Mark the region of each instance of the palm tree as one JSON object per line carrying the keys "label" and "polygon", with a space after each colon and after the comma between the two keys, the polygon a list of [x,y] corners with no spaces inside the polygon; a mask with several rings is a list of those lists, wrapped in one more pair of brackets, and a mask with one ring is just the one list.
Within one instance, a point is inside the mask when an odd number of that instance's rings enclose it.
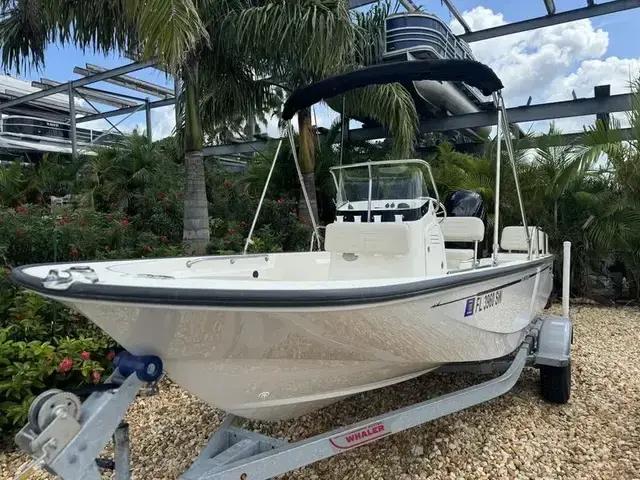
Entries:
{"label": "palm tree", "polygon": [[624,138],[619,131],[620,123],[616,118],[611,118],[611,128],[601,122],[589,128],[586,138],[587,144],[592,147],[592,153],[606,155],[605,165],[598,172],[596,180],[601,183],[601,189],[589,192],[580,192],[579,198],[588,209],[589,215],[582,227],[586,238],[592,247],[608,253],[611,258],[624,262],[625,270],[634,289],[636,298],[640,298],[640,78],[631,83],[632,94],[632,103],[628,117],[631,136]]}
{"label": "palm tree", "polygon": [[143,59],[156,58],[168,71],[180,76],[182,81],[180,133],[183,139],[186,174],[184,220],[184,241],[192,251],[202,252],[209,240],[209,224],[203,160],[203,122],[219,121],[239,113],[260,112],[273,93],[269,81],[257,80],[263,73],[286,72],[295,66],[306,72],[325,74],[335,67],[335,59],[343,58],[353,42],[353,31],[346,0],[302,0],[298,2],[234,0],[100,0],[77,2],[62,0],[0,0],[0,44],[3,65],[18,70],[45,65],[45,47],[50,43],[72,44],[84,50],[91,48],[106,53],[137,53]]}
{"label": "palm tree", "polygon": [[[287,27],[276,17],[266,39],[262,39],[263,24],[262,17],[270,7],[263,5],[264,13],[259,8],[241,11],[227,18],[238,32],[239,58],[247,59],[249,64],[260,66],[262,76],[258,87],[271,86],[265,90],[273,92],[275,87],[290,91],[317,80],[356,69],[381,60],[380,40],[383,34],[384,18],[390,7],[375,6],[369,13],[355,15],[355,24],[350,21],[348,1],[340,0],[331,3],[335,13],[318,23],[308,14],[309,9],[315,11],[326,7],[313,0],[299,2],[287,2],[287,7],[291,12],[291,16],[298,16],[301,28],[296,35],[306,30],[313,32],[314,41],[325,32],[333,31],[333,40],[325,45],[327,51],[307,54],[309,38],[298,37],[288,44],[278,31]],[[373,121],[385,127],[393,137],[393,155],[398,158],[405,158],[412,152],[417,126],[417,115],[411,95],[399,84],[365,87],[327,100],[330,107],[348,117]],[[318,219],[318,211],[316,191],[316,153],[319,149],[317,136],[313,126],[311,109],[304,109],[297,114],[298,137],[298,158],[305,188],[309,196],[314,218]],[[301,219],[309,221],[311,217],[305,202],[301,202],[299,211]],[[290,49],[294,51],[290,54],[285,53]],[[305,61],[290,61],[301,58]],[[328,54],[328,61],[323,57]]]}

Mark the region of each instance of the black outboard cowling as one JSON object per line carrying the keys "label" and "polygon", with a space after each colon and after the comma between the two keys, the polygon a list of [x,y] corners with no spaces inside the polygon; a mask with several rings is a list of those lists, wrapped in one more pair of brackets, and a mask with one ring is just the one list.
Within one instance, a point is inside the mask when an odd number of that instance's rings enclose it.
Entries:
{"label": "black outboard cowling", "polygon": [[[459,217],[463,216],[480,218],[485,224],[486,216],[486,212],[483,199],[479,193],[468,190],[459,190],[448,195],[444,202],[445,209],[448,217]],[[447,244],[449,248],[470,248],[470,245],[463,242],[451,242]]]}
{"label": "black outboard cowling", "polygon": [[459,190],[448,195],[444,202],[444,206],[448,216],[451,217],[468,216],[480,218],[484,222],[486,219],[486,212],[483,200],[480,194],[476,192],[468,190]]}

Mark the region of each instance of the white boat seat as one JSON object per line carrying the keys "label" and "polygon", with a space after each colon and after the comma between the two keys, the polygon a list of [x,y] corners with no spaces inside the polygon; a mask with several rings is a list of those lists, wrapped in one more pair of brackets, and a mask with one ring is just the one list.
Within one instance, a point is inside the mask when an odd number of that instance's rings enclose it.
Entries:
{"label": "white boat seat", "polygon": [[[528,252],[528,246],[524,226],[510,226],[504,228],[502,232],[500,245],[503,250],[514,252]],[[530,235],[532,238],[533,248],[533,252],[544,252],[546,243],[546,233],[538,229],[537,235],[535,226],[528,227]]]}
{"label": "white boat seat", "polygon": [[484,239],[485,229],[484,224],[481,219],[474,217],[446,217],[440,222],[440,226],[445,242],[479,242]]}
{"label": "white boat seat", "polygon": [[460,264],[463,262],[473,262],[474,258],[474,249],[456,249],[446,248],[445,252],[447,263],[448,270],[452,270],[460,268]]}
{"label": "white boat seat", "polygon": [[388,222],[374,223],[364,223],[342,222],[327,224],[325,236],[325,251],[340,253],[349,253],[395,255],[404,255],[410,252],[409,240],[409,230],[406,224]]}

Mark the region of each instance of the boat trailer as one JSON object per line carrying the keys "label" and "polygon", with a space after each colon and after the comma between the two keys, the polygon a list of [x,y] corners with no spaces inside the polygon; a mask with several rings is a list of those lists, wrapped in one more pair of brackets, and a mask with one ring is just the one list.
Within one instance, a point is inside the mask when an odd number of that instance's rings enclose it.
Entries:
{"label": "boat trailer", "polygon": [[[488,401],[509,392],[518,380],[525,366],[540,368],[542,397],[554,403],[567,403],[570,393],[570,351],[573,338],[573,326],[568,316],[545,316],[537,319],[510,360],[446,365],[435,372],[476,372],[487,373],[502,371],[501,375],[481,383],[294,443],[270,437],[235,426],[237,416],[229,414],[192,465],[180,478],[184,480],[265,480],[442,417]],[[153,387],[162,376],[162,361],[156,356],[134,356],[122,351],[114,360],[115,370],[99,390],[94,392],[82,403],[75,394],[54,389],[42,393],[31,404],[27,424],[16,436],[17,445],[34,459],[22,467],[15,478],[28,479],[35,470],[44,469],[66,480],[85,479],[100,479],[100,468],[114,469],[116,480],[130,480],[130,456],[128,426],[123,421],[127,410],[139,394],[144,394],[149,384]],[[96,458],[112,438],[114,443],[114,461]]]}

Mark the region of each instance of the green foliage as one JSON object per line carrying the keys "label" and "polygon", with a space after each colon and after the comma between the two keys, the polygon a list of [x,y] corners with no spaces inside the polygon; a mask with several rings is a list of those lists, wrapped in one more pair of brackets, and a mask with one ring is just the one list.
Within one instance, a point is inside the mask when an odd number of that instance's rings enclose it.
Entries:
{"label": "green foliage", "polygon": [[[36,395],[47,388],[74,388],[86,384],[97,383],[102,375],[110,370],[109,354],[116,346],[114,342],[96,327],[80,315],[38,295],[18,289],[8,278],[9,270],[4,268],[0,273],[0,377],[0,428],[10,428],[25,422],[29,405]],[[64,359],[71,359],[71,366],[68,361],[62,366]]]}

